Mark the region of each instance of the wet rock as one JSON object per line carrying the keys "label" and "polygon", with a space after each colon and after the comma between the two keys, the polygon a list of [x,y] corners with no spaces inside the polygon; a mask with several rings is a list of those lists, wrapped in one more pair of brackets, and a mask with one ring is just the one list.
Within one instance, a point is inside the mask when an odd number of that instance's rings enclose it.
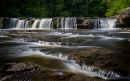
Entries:
{"label": "wet rock", "polygon": [[83,18],[80,17],[78,18],[77,19],[77,25],[78,29],[93,29],[94,27],[95,19],[97,18],[91,18],[81,17]]}
{"label": "wet rock", "polygon": [[[89,77],[82,75],[76,74],[65,72],[60,71],[56,71],[44,68],[36,64],[30,63],[10,63],[6,65],[11,65],[7,67],[10,69],[5,70],[6,74],[7,75],[1,76],[0,75],[1,79],[0,81],[106,81],[101,79]],[[36,70],[32,72],[32,68],[33,70],[36,66],[38,68],[34,69]],[[9,71],[13,72],[15,73],[10,73],[9,75]]]}
{"label": "wet rock", "polygon": [[4,18],[2,17],[0,17],[0,28],[2,28],[3,24],[3,22],[2,22]]}
{"label": "wet rock", "polygon": [[117,23],[119,27],[130,27],[130,7],[127,8],[123,11],[117,16],[118,23]]}
{"label": "wet rock", "polygon": [[8,64],[4,64],[6,65],[4,66],[2,71],[0,71],[1,73],[1,77],[0,75],[1,79],[0,81],[14,81],[18,79],[21,79],[22,80],[31,78],[35,76],[35,73],[39,73],[37,72],[38,68],[37,69],[38,66],[31,63],[6,63]]}
{"label": "wet rock", "polygon": [[28,70],[32,70],[36,68],[36,66],[31,64],[19,63],[17,64],[11,64],[11,68],[10,68],[5,71],[10,72],[15,72]]}
{"label": "wet rock", "polygon": [[59,24],[60,20],[60,17],[54,17],[53,20],[53,25],[54,29],[61,27],[60,26],[60,22]]}
{"label": "wet rock", "polygon": [[10,18],[6,17],[4,17],[2,21],[2,29],[6,29],[9,28],[10,20]]}
{"label": "wet rock", "polygon": [[105,48],[86,48],[86,51],[80,51],[76,53],[69,54],[69,59],[77,60],[75,61],[80,64],[80,65],[85,64],[89,66],[93,66],[97,67],[101,69],[111,70],[116,72],[119,73],[130,73],[130,68],[129,64],[130,65],[129,61],[130,57],[128,57],[130,52],[125,50],[126,51],[116,50]]}
{"label": "wet rock", "polygon": [[77,74],[70,73],[64,72],[59,72],[51,70],[45,70],[42,72],[42,76],[39,77],[39,81],[41,81],[40,78],[41,78],[45,81],[106,81],[101,79],[95,78],[90,77],[90,78],[86,76]]}
{"label": "wet rock", "polygon": [[[74,75],[76,76],[72,76],[68,81],[104,81],[106,80],[102,80],[97,78],[86,77],[81,75]],[[82,77],[82,78],[81,79],[81,77]]]}

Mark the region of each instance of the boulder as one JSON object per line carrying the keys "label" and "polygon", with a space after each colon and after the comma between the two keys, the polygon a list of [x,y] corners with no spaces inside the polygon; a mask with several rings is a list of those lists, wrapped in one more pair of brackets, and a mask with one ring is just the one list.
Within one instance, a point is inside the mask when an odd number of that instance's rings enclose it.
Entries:
{"label": "boulder", "polygon": [[88,77],[83,75],[70,73],[69,72],[57,71],[48,69],[36,64],[30,63],[8,63],[6,67],[6,68],[10,68],[6,70],[6,69],[2,72],[5,72],[5,74],[1,76],[0,77],[0,81],[106,81],[98,78],[90,77]]}
{"label": "boulder", "polygon": [[86,48],[86,50],[82,51],[80,51],[76,53],[69,54],[69,59],[74,60],[81,65],[84,64],[90,66],[96,67],[100,69],[109,70],[119,73],[123,74],[127,73],[125,74],[130,74],[130,68],[129,64],[130,66],[129,60],[130,54],[129,56],[130,51],[123,50],[119,50],[121,51],[114,49],[116,50],[105,48],[96,48],[92,47],[94,48]]}
{"label": "boulder", "polygon": [[77,25],[78,29],[93,29],[94,27],[95,19],[97,18],[84,17],[78,17],[77,20]]}
{"label": "boulder", "polygon": [[116,16],[117,18],[117,22],[118,20],[117,25],[117,26],[122,27],[130,27],[130,7],[127,8],[118,15]]}

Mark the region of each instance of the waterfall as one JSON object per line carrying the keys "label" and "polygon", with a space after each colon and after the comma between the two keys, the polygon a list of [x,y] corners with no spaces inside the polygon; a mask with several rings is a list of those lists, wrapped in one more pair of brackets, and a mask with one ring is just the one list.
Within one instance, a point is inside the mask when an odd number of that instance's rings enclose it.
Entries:
{"label": "waterfall", "polygon": [[39,29],[51,29],[52,27],[52,18],[43,18],[45,19],[41,19],[40,22]]}
{"label": "waterfall", "polygon": [[12,18],[10,19],[9,28],[15,28],[17,24],[18,20],[17,18]]}
{"label": "waterfall", "polygon": [[114,19],[98,19],[94,21],[96,22],[94,24],[95,28],[103,29],[107,30],[111,30],[115,28],[116,26],[116,21],[118,20]]}
{"label": "waterfall", "polygon": [[25,28],[28,28],[29,26],[29,21],[26,21],[25,24]]}
{"label": "waterfall", "polygon": [[[55,28],[54,26],[54,28],[69,29],[77,29],[77,18],[75,17],[66,17],[68,18],[60,17],[62,18],[58,17],[60,18],[53,18],[55,19],[51,18],[34,18],[36,19],[32,18],[33,19],[28,18],[24,19],[18,18],[10,18],[3,23],[2,22],[3,26],[2,24],[3,27],[1,28],[12,28],[25,29],[29,29],[27,28],[32,29],[53,29],[53,21],[54,23]],[[117,21],[116,19],[98,18],[99,19],[95,19],[94,28],[104,30],[111,30],[115,29],[116,25],[116,21]],[[78,22],[79,26],[81,25],[81,22]]]}
{"label": "waterfall", "polygon": [[[36,18],[35,20],[33,19],[25,19],[14,18],[10,18],[9,21],[9,23],[4,22],[7,24],[7,28],[11,28],[22,29],[29,29],[27,28],[32,29],[49,29],[53,28],[53,24],[52,20],[54,19],[50,18],[45,18],[39,19],[41,18]],[[32,22],[33,20],[34,20],[33,24]],[[31,27],[30,28],[30,26],[31,26]]]}
{"label": "waterfall", "polygon": [[61,22],[60,20],[61,24],[61,29],[77,29],[77,21],[75,17],[71,17],[73,18],[61,18]]}
{"label": "waterfall", "polygon": [[116,21],[118,20],[114,19],[109,19],[108,21],[109,29],[112,29],[116,27]]}
{"label": "waterfall", "polygon": [[32,29],[36,29],[38,27],[38,23],[41,21],[39,19],[35,19],[37,20],[34,20],[34,22],[32,26]]}
{"label": "waterfall", "polygon": [[109,28],[108,20],[100,20],[100,28],[106,29],[110,29]]}
{"label": "waterfall", "polygon": [[95,67],[91,67],[84,64],[82,66],[82,70],[89,72],[93,72],[94,73],[98,76],[104,79],[116,79],[120,77],[120,75],[112,71],[106,70],[100,70],[99,68]]}
{"label": "waterfall", "polygon": [[18,20],[18,22],[16,28],[20,29],[21,28],[25,28],[25,20]]}
{"label": "waterfall", "polygon": [[100,20],[99,19],[95,19],[94,26],[94,28],[100,28]]}
{"label": "waterfall", "polygon": [[62,29],[65,28],[65,18],[61,18],[61,19],[60,23],[61,21],[61,27]]}

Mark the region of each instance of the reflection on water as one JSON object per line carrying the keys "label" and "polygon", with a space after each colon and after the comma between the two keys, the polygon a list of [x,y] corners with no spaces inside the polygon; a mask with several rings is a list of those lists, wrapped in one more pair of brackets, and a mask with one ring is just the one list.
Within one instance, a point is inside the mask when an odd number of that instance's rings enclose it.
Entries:
{"label": "reflection on water", "polygon": [[[82,74],[93,77],[99,77],[103,79],[116,79],[121,78],[119,74],[115,72],[111,71],[109,71],[101,70],[95,67],[90,67],[86,65],[82,64],[82,66],[75,61],[74,60],[70,60],[68,56],[69,53],[76,53],[81,51],[85,51],[88,48],[107,48],[119,50],[129,50],[130,48],[130,44],[129,40],[130,34],[127,33],[127,37],[121,34],[120,31],[109,31],[97,32],[100,30],[96,31],[78,30],[72,31],[59,31],[53,30],[55,31],[36,32],[10,32],[9,34],[8,30],[5,34],[5,32],[1,33],[2,34],[0,37],[0,47],[1,47],[0,51],[1,55],[0,56],[1,62],[6,60],[15,61],[30,61],[35,62],[43,66],[44,67],[52,69],[66,71],[75,73],[80,74]],[[119,36],[118,34],[119,32]]]}

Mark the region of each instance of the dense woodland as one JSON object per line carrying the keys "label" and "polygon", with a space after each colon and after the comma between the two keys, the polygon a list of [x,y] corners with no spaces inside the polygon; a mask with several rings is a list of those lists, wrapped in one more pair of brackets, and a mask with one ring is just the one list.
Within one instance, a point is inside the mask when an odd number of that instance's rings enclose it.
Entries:
{"label": "dense woodland", "polygon": [[1,8],[0,16],[3,17],[3,16],[5,17],[9,16],[7,17],[54,17],[65,16],[63,17],[75,16],[80,17],[78,16],[100,17],[111,16],[115,15],[119,13],[125,8],[126,8],[130,6],[130,0],[0,0],[0,10]]}

